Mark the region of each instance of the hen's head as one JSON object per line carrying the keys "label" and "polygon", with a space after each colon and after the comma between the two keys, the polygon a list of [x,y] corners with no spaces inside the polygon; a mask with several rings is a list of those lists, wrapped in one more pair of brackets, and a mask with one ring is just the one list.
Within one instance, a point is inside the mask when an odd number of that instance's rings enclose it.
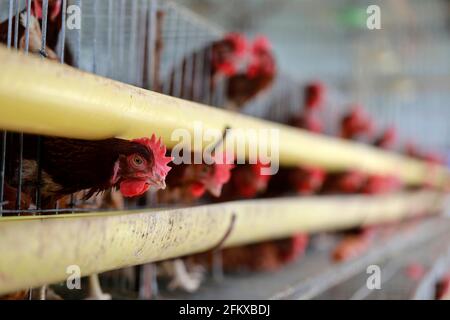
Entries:
{"label": "hen's head", "polygon": [[262,168],[269,168],[271,164],[264,164],[257,162],[256,164],[239,166],[234,170],[232,178],[233,182],[233,186],[236,190],[239,195],[245,198],[251,198],[255,197],[259,193],[264,192],[267,188],[267,186],[271,176],[262,174]]}
{"label": "hen's head", "polygon": [[190,181],[190,192],[193,197],[198,198],[202,196],[207,192],[208,192],[215,197],[220,197],[223,185],[227,183],[230,180],[231,174],[230,170],[234,168],[234,164],[228,164],[224,161],[221,161],[224,159],[223,154],[219,153],[212,157],[213,163],[211,164],[192,164],[187,174]]}
{"label": "hen's head", "polygon": [[324,182],[326,174],[324,170],[320,168],[316,167],[300,167],[290,176],[291,182],[298,193],[303,195],[312,194],[317,191],[321,188]]}
{"label": "hen's head", "polygon": [[226,76],[231,76],[237,73],[238,67],[239,59],[243,57],[247,49],[247,40],[242,34],[233,32],[228,34],[221,40],[215,43],[212,50],[212,56],[213,72],[222,74]]}
{"label": "hen's head", "polygon": [[250,78],[255,78],[261,76],[271,77],[275,76],[276,70],[276,65],[270,42],[265,36],[259,36],[254,39],[251,50],[250,62],[247,68],[247,76]]}
{"label": "hen's head", "polygon": [[387,175],[370,175],[367,180],[362,191],[364,193],[373,195],[376,194],[385,194],[396,191],[401,188],[402,184],[400,179],[398,177],[390,175],[386,176]]}
{"label": "hen's head", "polygon": [[385,149],[389,149],[393,147],[396,141],[397,137],[397,132],[395,128],[396,127],[390,127],[385,130],[377,140],[375,143],[375,145],[381,148]]}
{"label": "hen's head", "polygon": [[134,145],[127,152],[121,154],[115,164],[113,175],[110,182],[114,185],[119,185],[121,193],[126,197],[133,197],[141,195],[150,188],[161,189],[165,189],[165,179],[170,169],[168,163],[172,161],[172,157],[166,157],[166,148],[163,144],[161,138],[157,140],[155,135],[153,134],[150,139],[146,138],[135,139],[130,142]]}
{"label": "hen's head", "polygon": [[321,107],[323,103],[324,99],[325,91],[325,86],[320,82],[312,82],[307,85],[304,90],[305,100],[305,105],[306,109],[317,109]]}
{"label": "hen's head", "polygon": [[366,114],[361,106],[357,105],[357,106],[352,107],[348,114],[344,116],[341,122],[341,137],[348,139],[352,139],[360,135],[364,135],[371,136],[374,129],[374,125],[372,119]]}
{"label": "hen's head", "polygon": [[[48,3],[48,18],[51,20],[49,21],[53,21],[57,18],[61,11],[61,0],[50,0]],[[32,5],[32,11],[34,16],[38,19],[42,19],[43,15],[42,10],[42,0],[33,0]]]}
{"label": "hen's head", "polygon": [[354,170],[347,172],[340,177],[337,183],[337,187],[340,192],[347,193],[355,193],[359,191],[364,185],[366,183],[367,177],[365,174],[357,170]]}

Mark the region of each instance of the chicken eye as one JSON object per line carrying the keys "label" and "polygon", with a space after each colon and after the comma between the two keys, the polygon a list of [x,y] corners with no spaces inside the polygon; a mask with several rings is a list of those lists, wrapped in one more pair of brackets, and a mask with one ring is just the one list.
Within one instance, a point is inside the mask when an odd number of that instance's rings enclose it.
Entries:
{"label": "chicken eye", "polygon": [[133,159],[134,164],[138,166],[141,166],[144,162],[142,158],[138,156],[135,156]]}

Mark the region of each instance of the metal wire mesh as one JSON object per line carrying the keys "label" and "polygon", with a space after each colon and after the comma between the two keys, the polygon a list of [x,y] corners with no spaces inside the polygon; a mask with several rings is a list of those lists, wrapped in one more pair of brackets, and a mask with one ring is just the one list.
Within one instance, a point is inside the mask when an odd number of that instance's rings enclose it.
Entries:
{"label": "metal wire mesh", "polygon": [[[225,102],[226,82],[221,78],[212,85],[211,68],[212,43],[224,36],[224,31],[175,3],[153,0],[131,1],[97,1],[63,0],[62,10],[56,18],[56,41],[53,29],[54,17],[49,18],[49,1],[42,1],[42,16],[40,20],[41,33],[39,53],[42,57],[47,57],[50,51],[56,52],[59,61],[93,73],[141,87],[150,89],[174,96],[210,105],[223,106]],[[0,1],[0,12],[8,12],[1,22],[7,25],[5,38],[6,44],[20,50],[28,51],[30,39],[30,20],[32,1]],[[286,115],[285,109],[297,104],[293,99],[287,104],[286,95],[294,97],[298,92],[295,82],[291,79],[280,77],[280,85],[275,87],[271,94],[262,95],[246,109],[246,113],[278,121]],[[36,188],[36,208],[21,208],[22,154],[23,135],[19,133],[18,184],[15,210],[1,208],[1,214],[39,214],[84,211],[90,210],[76,207],[83,205],[82,201],[72,196],[68,202],[69,208],[58,208],[41,210],[40,205],[39,176]],[[0,200],[3,200],[6,152],[7,136],[16,134],[3,132],[2,137],[2,160],[0,170],[2,181],[0,192]],[[69,17],[77,12],[76,7],[81,10],[81,29],[69,28]],[[27,14],[26,25],[19,21],[22,13]],[[48,41],[48,31],[53,38]],[[36,150],[38,162],[40,150]],[[127,202],[130,206],[137,203]]]}
{"label": "metal wire mesh", "polygon": [[[226,100],[226,82],[220,79],[213,85],[210,74],[212,50],[211,44],[225,35],[223,30],[173,2],[153,0],[105,0],[101,1],[63,0],[56,40],[52,38],[49,8],[51,1],[43,0],[41,26],[42,32],[38,54],[45,58],[54,50],[59,61],[92,73],[173,96],[223,108]],[[396,33],[382,35],[369,45],[366,39],[353,34],[351,42],[339,43],[334,39],[342,38],[342,30],[331,31],[335,26],[326,22],[322,25],[308,25],[300,31],[304,33],[305,45],[302,68],[302,75],[294,77],[281,72],[277,77],[271,89],[259,94],[241,109],[243,113],[285,124],[303,105],[302,84],[318,77],[327,79],[332,87],[328,94],[326,113],[322,114],[327,134],[334,134],[337,130],[337,119],[345,110],[344,106],[352,102],[348,97],[349,87],[358,93],[356,97],[350,95],[351,99],[367,101],[367,106],[382,126],[394,123],[401,126],[403,136],[413,136],[418,132],[427,131],[427,138],[421,141],[439,146],[448,145],[449,127],[442,125],[442,101],[450,97],[446,88],[425,83],[417,84],[432,90],[420,91],[420,95],[412,96],[407,81],[402,83],[398,73],[393,76],[393,82],[398,81],[406,88],[406,96],[389,95],[371,96],[370,92],[387,89],[380,86],[380,81],[373,81],[379,72],[368,63],[369,51],[375,47],[384,47],[398,52],[405,49],[403,29],[398,29]],[[80,195],[72,195],[54,208],[41,208],[40,182],[42,178],[40,168],[35,189],[35,206],[27,208],[22,207],[23,133],[2,132],[0,136],[0,215],[52,214],[106,210],[111,208],[100,208],[95,200],[85,201]],[[30,24],[31,0],[1,0],[0,5],[0,22],[4,26],[0,33],[0,40],[12,49],[37,52],[30,45]],[[445,55],[434,64],[417,64],[417,60],[426,61],[430,51],[426,50],[427,45],[423,42],[413,58],[397,62],[405,74],[411,77],[423,77],[430,74],[445,80],[450,73]],[[140,295],[145,297],[149,282],[155,287],[156,269],[152,266],[143,266],[138,273],[131,272],[128,278],[121,275],[108,278],[111,285],[129,290],[136,290],[136,282],[140,282]],[[14,209],[5,209],[5,188],[6,160],[13,155],[7,153],[10,144],[17,144],[17,184]],[[74,6],[82,10],[82,29],[67,28],[66,9]],[[126,207],[133,208],[139,206],[159,206],[153,194],[149,193],[146,197],[137,201],[126,201]],[[323,65],[308,63],[308,55],[320,60],[331,48],[337,52],[335,56],[340,61],[323,59]],[[318,28],[330,43],[326,47],[315,38],[314,27]],[[406,112],[412,102],[417,105],[426,104],[428,108],[419,112]],[[430,122],[439,124],[432,134],[421,119],[426,114]],[[343,88],[336,83],[346,77],[354,79]],[[41,150],[38,139],[36,154],[38,168]],[[25,25],[21,22],[20,13],[26,14]],[[445,26],[433,25],[430,29],[439,30]],[[353,60],[357,60],[358,68],[355,72]],[[400,42],[386,43],[386,38]],[[442,45],[443,52],[448,52],[447,45]],[[434,46],[440,39],[433,39]]]}

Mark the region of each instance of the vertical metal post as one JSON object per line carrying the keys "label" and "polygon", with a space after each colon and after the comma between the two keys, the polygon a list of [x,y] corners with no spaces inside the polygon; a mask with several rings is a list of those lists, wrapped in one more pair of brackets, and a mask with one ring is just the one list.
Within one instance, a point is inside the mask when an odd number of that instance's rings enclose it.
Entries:
{"label": "vertical metal post", "polygon": [[65,40],[66,30],[66,18],[67,4],[67,0],[63,0],[61,12],[62,18],[61,30],[60,37],[60,62],[63,63],[64,63]]}
{"label": "vertical metal post", "polygon": [[181,93],[181,89],[182,81],[184,70],[184,60],[181,53],[182,51],[182,46],[183,36],[181,33],[182,28],[181,27],[181,20],[180,13],[176,10],[174,10],[176,18],[174,24],[175,28],[174,33],[174,38],[173,63],[173,67],[174,75],[171,94],[176,97],[180,97]]}
{"label": "vertical metal post", "polygon": [[148,9],[148,30],[147,34],[148,38],[147,40],[148,44],[147,59],[147,73],[148,89],[156,89],[157,84],[155,82],[159,82],[159,79],[154,79],[155,71],[155,58],[156,44],[157,12],[157,0],[151,0],[150,5]]}
{"label": "vertical metal post", "polygon": [[27,0],[26,15],[27,19],[26,23],[25,38],[25,53],[28,54],[29,48],[29,36],[30,28],[31,4],[31,0]]}
{"label": "vertical metal post", "polygon": [[95,73],[96,75],[98,70],[97,65],[97,60],[96,62],[97,56],[97,42],[98,16],[98,6],[100,2],[101,1],[95,1],[94,3],[93,12],[94,16],[93,27],[93,66],[92,66],[94,75]]}
{"label": "vertical metal post", "polygon": [[137,54],[138,50],[137,49],[137,42],[138,16],[138,1],[136,0],[131,2],[131,12],[129,21],[131,26],[129,34],[129,48],[127,66],[127,82],[130,84],[136,85],[136,66],[138,65]]}
{"label": "vertical metal post", "polygon": [[113,21],[114,7],[113,0],[108,0],[108,14],[107,18],[108,22],[107,21],[108,26],[107,43],[107,48],[108,62],[107,71],[105,74],[112,78],[113,74],[113,71],[112,73],[113,67],[113,44]]}
{"label": "vertical metal post", "polygon": [[18,39],[19,23],[20,17],[19,0],[17,0],[15,1],[16,11],[15,19],[14,34],[14,48],[17,49],[18,49]]}
{"label": "vertical metal post", "polygon": [[117,74],[116,75],[116,79],[119,78],[122,80],[123,70],[125,70],[123,67],[124,63],[125,37],[125,30],[126,0],[120,0],[118,13],[119,15],[118,20],[117,20],[119,24],[118,41],[119,60],[118,63],[119,69]]}
{"label": "vertical metal post", "polygon": [[43,0],[42,3],[42,30],[41,49],[41,54],[44,58],[46,55],[46,36],[47,32],[48,6],[48,0]]}
{"label": "vertical metal post", "polygon": [[[81,14],[81,18],[80,16],[81,22],[81,27],[79,31],[78,29],[76,40],[75,50],[75,54],[74,65],[78,68],[80,68],[81,64],[81,52],[82,32],[83,24],[82,20],[83,14]],[[82,0],[75,0],[75,4],[80,7],[81,13],[82,11]]]}
{"label": "vertical metal post", "polygon": [[205,59],[207,63],[205,65],[205,73],[204,71],[205,78],[203,79],[204,85],[204,100],[203,102],[207,104],[211,104],[211,93],[213,85],[212,68],[212,47],[213,46],[209,45],[211,43],[208,38],[208,45],[205,51]]}
{"label": "vertical metal post", "polygon": [[191,36],[192,38],[191,31],[191,24],[188,25],[190,26],[185,28],[186,32],[186,50],[184,50],[184,54],[186,58],[185,61],[185,65],[184,72],[182,80],[183,93],[182,98],[192,100],[193,78],[193,71],[194,55],[191,49],[192,45],[191,44]]}
{"label": "vertical metal post", "polygon": [[135,71],[136,69],[136,84],[140,87],[144,88],[144,75],[147,71],[145,70],[146,66],[145,62],[146,56],[146,50],[148,50],[147,34],[148,30],[148,20],[147,22],[148,14],[148,1],[144,0],[140,0],[138,32],[137,36],[138,40],[137,61]]}
{"label": "vertical metal post", "polygon": [[12,25],[13,11],[13,7],[14,3],[13,0],[9,0],[9,5],[8,18],[8,22],[7,41],[7,47],[9,48],[11,47],[12,35]]}
{"label": "vertical metal post", "polygon": [[197,28],[197,36],[200,42],[201,49],[195,54],[195,68],[194,72],[195,76],[194,87],[194,95],[193,100],[197,102],[202,102],[202,91],[204,79],[204,71],[205,55],[205,51],[202,36],[201,28]]}

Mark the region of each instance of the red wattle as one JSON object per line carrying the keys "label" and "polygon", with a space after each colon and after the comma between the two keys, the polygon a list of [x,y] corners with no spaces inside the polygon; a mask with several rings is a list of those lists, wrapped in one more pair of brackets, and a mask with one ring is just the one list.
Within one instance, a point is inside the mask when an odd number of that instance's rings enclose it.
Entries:
{"label": "red wattle", "polygon": [[190,188],[190,191],[193,197],[198,198],[202,196],[205,193],[206,189],[204,185],[200,183],[193,183]]}
{"label": "red wattle", "polygon": [[149,189],[149,185],[146,181],[140,180],[125,180],[120,183],[120,190],[121,192],[124,197],[135,197],[141,195]]}

